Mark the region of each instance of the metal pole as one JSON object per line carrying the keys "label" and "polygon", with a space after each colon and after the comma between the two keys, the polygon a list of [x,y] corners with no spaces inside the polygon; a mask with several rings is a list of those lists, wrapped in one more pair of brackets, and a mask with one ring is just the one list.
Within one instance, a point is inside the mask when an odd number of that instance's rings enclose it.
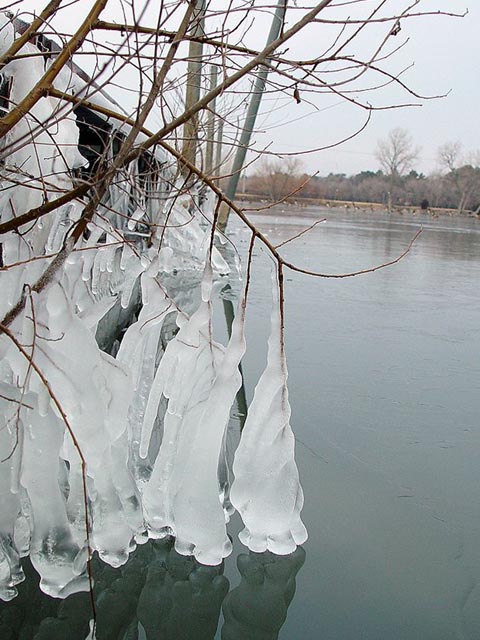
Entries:
{"label": "metal pole", "polygon": [[215,164],[215,168],[218,176],[219,172],[219,169],[222,163],[223,139],[223,133],[224,123],[222,118],[219,118],[218,129],[216,145]]}
{"label": "metal pole", "polygon": [[[187,70],[187,77],[185,101],[185,110],[187,111],[200,100],[202,69],[203,43],[191,41],[189,47],[189,58]],[[185,124],[183,130],[183,147],[182,154],[190,163],[195,164],[196,153],[197,149],[198,129],[199,125],[198,114],[194,114]],[[206,8],[206,0],[197,0],[196,8],[193,18],[193,25],[189,33],[194,36],[204,36],[204,20]],[[187,168],[182,166],[182,172],[185,176],[189,173]]]}
{"label": "metal pole", "polygon": [[[204,172],[207,176],[211,176],[213,165],[213,156],[215,140],[214,141],[215,133],[215,116],[216,100],[214,99],[209,105],[209,110],[207,118],[206,137],[207,135]],[[213,90],[217,86],[218,70],[217,65],[211,65],[210,70],[210,77],[209,90]]]}
{"label": "metal pole", "polygon": [[[239,179],[251,138],[265,86],[268,73],[268,66],[262,65],[258,71],[240,140],[234,159],[229,182],[226,189],[226,194],[229,199],[233,200],[236,193]],[[284,21],[288,0],[279,0],[272,22],[266,46],[278,38],[281,33]],[[225,229],[228,221],[229,211],[228,206],[223,206],[220,211],[218,225],[221,230]]]}

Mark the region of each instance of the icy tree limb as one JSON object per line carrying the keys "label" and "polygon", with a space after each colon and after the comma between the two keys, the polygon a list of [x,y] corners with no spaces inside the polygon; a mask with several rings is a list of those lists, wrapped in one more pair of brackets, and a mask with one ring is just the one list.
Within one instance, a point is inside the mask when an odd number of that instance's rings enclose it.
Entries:
{"label": "icy tree limb", "polygon": [[35,18],[25,31],[17,38],[15,40],[0,58],[0,71],[10,62],[15,58],[15,56],[20,50],[30,39],[46,22],[50,17],[54,15],[61,4],[62,0],[51,0],[36,19]]}
{"label": "icy tree limb", "polygon": [[75,51],[79,49],[90,32],[93,24],[105,7],[109,0],[97,0],[88,15],[75,34],[65,46],[48,69],[29,94],[11,111],[5,116],[0,119],[0,138],[5,136],[31,109],[39,100],[47,94],[49,88],[55,79],[70,59]]}

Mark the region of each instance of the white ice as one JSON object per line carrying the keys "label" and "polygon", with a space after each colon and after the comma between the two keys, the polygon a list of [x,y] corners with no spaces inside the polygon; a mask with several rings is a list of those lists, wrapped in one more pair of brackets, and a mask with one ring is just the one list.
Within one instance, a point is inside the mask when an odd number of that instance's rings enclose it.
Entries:
{"label": "white ice", "polygon": [[[225,442],[230,411],[241,383],[239,364],[244,353],[244,300],[240,304],[226,348],[212,338],[212,282],[231,269],[215,246],[205,269],[211,227],[190,196],[178,197],[174,171],[158,153],[154,172],[141,187],[138,161],[131,162],[118,175],[88,229],[55,277],[40,294],[30,290],[63,244],[73,224],[81,217],[85,201],[77,199],[15,232],[1,235],[2,256],[0,318],[24,296],[28,303],[10,327],[44,379],[31,368],[26,357],[5,335],[0,335],[0,571],[0,599],[12,599],[23,576],[20,557],[29,553],[45,592],[58,597],[89,588],[86,573],[86,520],[88,516],[91,549],[112,566],[122,565],[146,531],[153,538],[175,533],[178,552],[195,555],[203,564],[218,564],[232,549],[225,526],[230,510]],[[299,516],[302,499],[293,453],[283,351],[278,349],[278,318],[273,312],[268,365],[258,385],[235,460],[237,504],[247,528],[241,537],[255,550],[267,548],[284,554],[307,537]],[[73,187],[72,175],[85,161],[78,151],[79,132],[70,104],[43,96],[2,141],[0,152],[0,213],[2,223]],[[30,92],[49,64],[32,42],[24,45],[20,57],[2,70],[12,81],[11,99],[14,105]],[[79,94],[86,84],[66,67],[54,82],[57,89]],[[0,11],[0,56],[15,38],[10,21]],[[129,317],[120,335],[114,335],[119,317]],[[112,347],[107,354],[99,346],[108,332]],[[196,288],[203,269],[202,298],[198,305]],[[91,98],[105,106],[112,107],[100,92]],[[85,460],[85,477],[78,450]]]}
{"label": "white ice", "polygon": [[236,452],[233,469],[235,478],[230,493],[231,502],[240,514],[245,527],[238,537],[251,551],[260,552],[268,550],[281,555],[291,553],[307,539],[307,533],[300,517],[303,501],[303,494],[294,457],[295,440],[290,424],[291,407],[288,400],[286,359],[282,343],[281,320],[277,279],[273,273],[273,301],[271,317],[271,329],[268,345],[267,365],[256,386],[253,400],[249,408],[240,443]]}

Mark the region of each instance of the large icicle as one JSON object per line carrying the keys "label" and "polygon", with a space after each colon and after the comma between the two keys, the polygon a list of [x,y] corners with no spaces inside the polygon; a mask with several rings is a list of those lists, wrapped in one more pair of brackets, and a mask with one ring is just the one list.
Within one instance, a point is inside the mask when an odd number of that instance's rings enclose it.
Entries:
{"label": "large icicle", "polygon": [[67,515],[65,499],[59,487],[60,451],[63,440],[64,424],[49,410],[46,416],[41,416],[34,406],[33,410],[27,410],[25,419],[26,429],[21,481],[27,493],[30,503],[33,526],[31,534],[30,557],[41,578],[40,586],[45,593],[55,597],[65,597],[71,593],[89,590],[89,583],[85,571],[87,557],[85,548],[76,543],[72,534]]}
{"label": "large icicle", "polygon": [[157,281],[157,268],[153,261],[151,267],[141,275],[141,285],[143,306],[136,322],[129,326],[124,336],[117,354],[117,360],[130,369],[133,388],[132,400],[128,412],[130,467],[138,483],[142,483],[148,478],[150,462],[140,458],[139,451],[141,434],[146,406],[154,379],[158,348],[163,322],[172,305]]}
{"label": "large icicle", "polygon": [[303,494],[294,457],[294,437],[290,424],[291,408],[288,400],[286,360],[282,343],[281,316],[277,282],[274,273],[273,292],[273,304],[271,316],[271,331],[268,343],[267,365],[256,387],[235,457],[233,469],[235,477],[230,494],[231,502],[241,515],[245,528],[239,535],[241,541],[253,551],[260,552],[268,550],[280,555],[289,554],[307,539],[307,533],[300,517],[303,501]]}
{"label": "large icicle", "polygon": [[226,534],[224,505],[221,504],[218,474],[219,461],[222,454],[225,431],[230,417],[230,411],[242,382],[239,365],[245,351],[244,325],[245,321],[245,300],[241,299],[232,327],[231,336],[200,417],[201,428],[197,430],[191,444],[182,474],[182,482],[175,497],[174,506],[177,538],[175,546],[180,553],[193,553],[198,561],[208,565],[219,564],[223,558],[231,552],[231,544]]}
{"label": "large icicle", "polygon": [[139,454],[146,458],[154,424],[162,397],[166,397],[168,404],[164,419],[164,432],[162,442],[149,483],[144,489],[143,498],[146,521],[152,537],[160,537],[177,532],[173,510],[173,498],[178,491],[183,471],[183,463],[188,454],[196,430],[200,428],[201,407],[205,403],[214,380],[216,368],[224,350],[210,340],[210,291],[205,292],[205,285],[203,299],[195,313],[188,319],[183,315],[179,314],[177,321],[179,332],[168,344],[155,376],[146,408]]}
{"label": "large icicle", "polygon": [[245,350],[244,335],[244,309],[242,303],[232,330],[232,336],[225,351],[213,341],[211,335],[211,299],[212,277],[211,269],[207,266],[202,284],[202,302],[190,319],[180,318],[180,332],[168,345],[158,370],[147,407],[141,453],[146,455],[151,430],[162,395],[169,399],[164,421],[163,440],[150,481],[143,494],[147,522],[152,536],[160,536],[172,533],[176,535],[176,550],[183,554],[193,554],[203,564],[218,564],[231,550],[231,544],[226,534],[224,509],[220,499],[218,467],[225,430],[232,405],[241,382],[238,366]]}
{"label": "large icicle", "polygon": [[[38,339],[36,362],[47,374],[58,401],[64,410],[86,460],[93,520],[92,531],[92,545],[106,561],[113,565],[119,565],[126,561],[132,548],[134,535],[143,527],[137,489],[127,467],[128,450],[126,436],[128,406],[131,398],[130,380],[127,372],[121,364],[99,350],[94,337],[73,312],[71,305],[61,285],[52,285],[47,294],[45,308],[37,301],[37,318],[48,328],[47,339]],[[82,535],[83,505],[83,493],[80,486],[80,468],[78,454],[69,433],[65,433],[65,444],[62,454],[69,463],[71,488],[67,502],[69,516],[78,533]]]}
{"label": "large icicle", "polygon": [[[17,414],[18,404],[21,399],[21,391],[12,385],[0,384],[0,411],[5,420],[0,431],[0,452],[3,459],[0,463],[0,599],[8,601],[14,598],[17,594],[16,585],[24,580],[24,575],[20,563],[19,551],[14,541],[14,534],[15,524],[21,508],[18,487],[18,469],[21,463],[23,424],[17,420]],[[17,432],[19,437],[18,443],[15,447],[17,440]]]}

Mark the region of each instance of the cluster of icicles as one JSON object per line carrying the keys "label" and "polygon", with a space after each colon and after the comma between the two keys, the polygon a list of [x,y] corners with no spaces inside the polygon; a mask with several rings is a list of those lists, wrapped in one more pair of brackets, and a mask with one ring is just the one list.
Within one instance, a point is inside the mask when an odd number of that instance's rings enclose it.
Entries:
{"label": "cluster of icicles", "polygon": [[[207,260],[209,236],[180,200],[159,189],[148,201],[138,192],[139,207],[127,226],[112,210],[127,212],[127,204],[121,202],[136,186],[126,178],[136,172],[132,162],[124,182],[117,180],[89,227],[89,232],[41,294],[31,289],[82,212],[81,202],[72,202],[17,232],[2,235],[3,269],[0,273],[0,318],[24,296],[27,304],[9,328],[17,343],[5,334],[0,334],[0,599],[13,599],[23,578],[20,558],[29,555],[46,593],[59,597],[90,588],[86,565],[90,554],[95,552],[112,567],[124,564],[138,542],[174,535],[176,551],[208,565],[218,564],[232,551],[226,525],[234,509],[240,513],[245,527],[239,538],[252,550],[288,554],[307,538],[300,516],[303,500],[295,459],[286,381],[286,365],[281,344],[279,303],[274,293],[267,366],[257,385],[232,466],[226,438],[230,412],[241,383],[239,365],[245,350],[245,300],[240,300],[228,345],[217,344],[211,335],[212,290],[215,274],[228,268],[216,249]],[[78,132],[74,118],[58,100],[43,97],[6,137],[0,197],[1,222],[41,204],[46,195],[69,186],[69,170],[86,163],[77,150]],[[179,268],[203,269],[200,304],[188,316],[167,297],[162,277]],[[98,347],[98,327],[109,315],[116,320],[138,295],[141,309],[127,328],[114,357]],[[43,58],[24,58],[8,64],[2,73],[12,79],[11,100],[18,103],[44,72]],[[123,241],[145,215],[157,225],[147,247],[134,247]],[[14,38],[10,23],[4,18],[0,33],[0,55]],[[174,312],[177,332],[165,346],[164,323]],[[75,79],[65,71],[57,80],[57,87],[69,92]],[[168,215],[168,229],[161,227]]]}

